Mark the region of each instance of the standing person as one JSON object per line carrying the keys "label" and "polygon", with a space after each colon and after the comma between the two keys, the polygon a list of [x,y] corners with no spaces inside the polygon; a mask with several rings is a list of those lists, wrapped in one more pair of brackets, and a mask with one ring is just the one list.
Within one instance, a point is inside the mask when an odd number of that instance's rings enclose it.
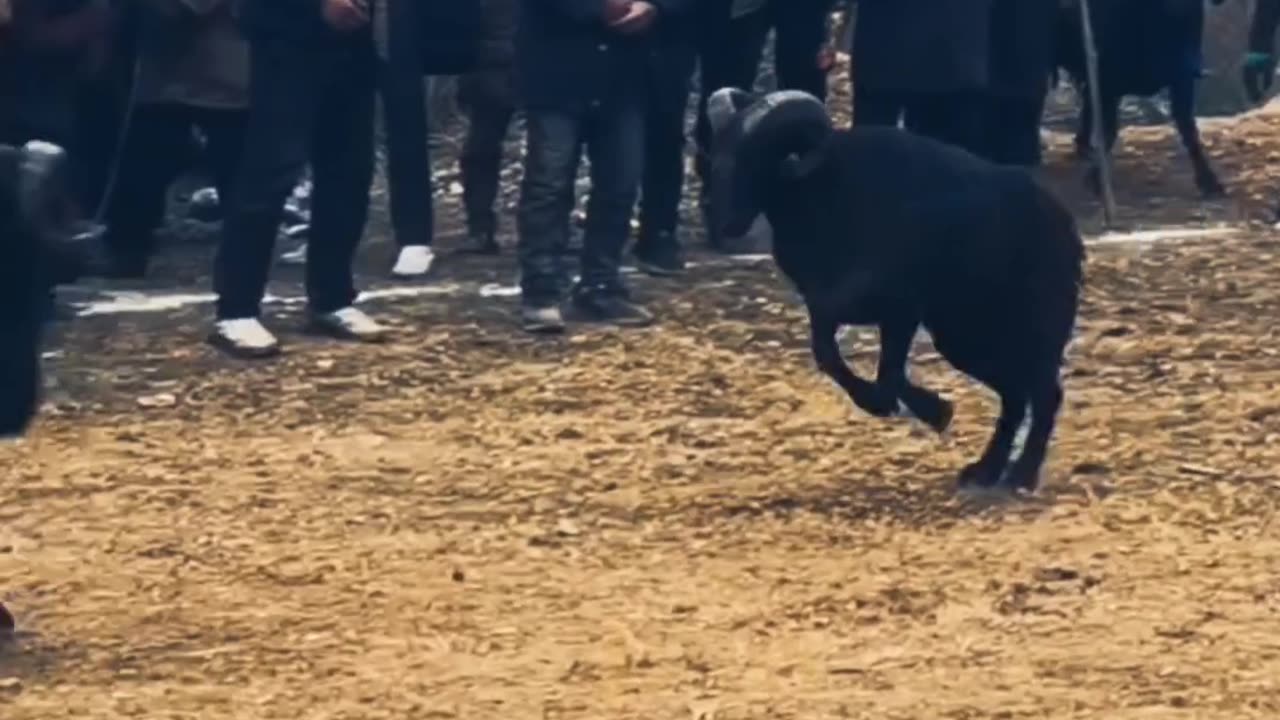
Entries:
{"label": "standing person", "polygon": [[482,254],[494,254],[499,252],[495,206],[498,197],[505,140],[517,107],[513,68],[515,36],[518,23],[519,0],[483,0],[485,26],[480,49],[480,68],[459,78],[458,103],[469,118],[467,134],[459,161],[468,234],[466,251]]}
{"label": "standing person", "polygon": [[857,13],[852,54],[855,126],[896,126],[901,120],[908,130],[977,152],[982,150],[988,71],[989,39],[992,0],[896,0],[892,2],[856,0]]}
{"label": "standing person", "polygon": [[141,277],[153,253],[153,235],[163,221],[168,187],[184,168],[189,157],[193,127],[203,131],[208,141],[208,156],[218,197],[230,197],[233,179],[242,152],[248,104],[249,47],[232,13],[232,0],[155,0],[140,7],[137,72],[135,94],[137,104],[119,160],[118,181],[108,201],[106,242],[114,276]]}
{"label": "standing person", "polygon": [[264,357],[279,353],[279,342],[258,320],[277,232],[285,200],[309,160],[313,171],[313,206],[306,275],[311,330],[338,338],[374,342],[386,338],[388,330],[352,305],[356,297],[353,275],[354,256],[367,219],[374,150],[373,136],[376,60],[368,6],[360,0],[242,0],[243,23],[250,42],[250,106],[244,152],[216,260],[217,321],[209,342],[235,356]]}
{"label": "standing person", "polygon": [[828,16],[834,0],[699,0],[695,21],[701,91],[695,133],[697,147],[696,168],[703,185],[700,198],[710,245],[714,249],[725,250],[723,240],[712,229],[720,226],[710,219],[709,156],[711,134],[705,106],[711,94],[724,87],[735,87],[748,92],[754,87],[765,42],[770,29],[775,30],[775,60],[778,89],[802,90],[824,100],[827,94],[827,73],[831,66],[831,56],[825,46]]}
{"label": "standing person", "polygon": [[993,0],[991,11],[989,81],[982,154],[994,162],[1032,167],[1040,164],[1041,156],[1040,124],[1054,63],[1056,24],[1059,2],[1055,0]]}
{"label": "standing person", "polygon": [[669,13],[659,19],[653,31],[655,39],[650,54],[647,89],[645,136],[646,158],[641,187],[639,237],[633,251],[640,268],[654,276],[672,276],[684,270],[684,263],[677,235],[677,230],[684,178],[685,118],[689,98],[690,84],[697,57],[691,13]]}
{"label": "standing person", "polygon": [[661,15],[678,10],[686,0],[523,0],[516,44],[517,89],[525,110],[528,138],[518,220],[523,325],[529,332],[561,332],[564,328],[560,304],[565,275],[560,253],[567,244],[575,177],[583,149],[590,159],[591,185],[581,262],[581,279],[571,294],[574,307],[585,319],[635,327],[652,321],[651,313],[631,301],[620,275],[621,258],[630,233],[630,221],[644,165],[645,81],[653,27]]}

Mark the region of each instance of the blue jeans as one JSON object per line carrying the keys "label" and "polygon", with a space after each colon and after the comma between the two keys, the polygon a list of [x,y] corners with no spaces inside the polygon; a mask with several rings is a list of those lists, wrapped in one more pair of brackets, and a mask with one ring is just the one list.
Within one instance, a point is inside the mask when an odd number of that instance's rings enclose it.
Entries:
{"label": "blue jeans", "polygon": [[619,267],[630,233],[630,222],[644,165],[645,114],[641,103],[595,107],[577,111],[530,109],[526,110],[527,142],[526,162],[518,213],[518,241],[522,288],[526,304],[538,306],[559,302],[567,273],[560,260],[568,243],[570,215],[574,205],[574,182],[584,147],[590,161],[591,186],[581,261],[582,287],[606,289],[620,287]]}

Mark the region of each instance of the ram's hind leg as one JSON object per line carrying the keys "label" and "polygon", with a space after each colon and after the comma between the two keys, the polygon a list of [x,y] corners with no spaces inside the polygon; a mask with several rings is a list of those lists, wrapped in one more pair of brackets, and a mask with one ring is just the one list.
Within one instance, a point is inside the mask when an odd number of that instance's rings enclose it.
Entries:
{"label": "ram's hind leg", "polygon": [[1063,401],[1063,392],[1054,367],[1054,373],[1037,384],[1030,394],[1031,425],[1023,451],[1010,470],[1005,480],[1009,487],[1033,491],[1037,488],[1041,471],[1056,422],[1056,417]]}
{"label": "ram's hind leg", "polygon": [[1008,463],[1014,440],[1026,414],[1028,398],[1021,386],[997,388],[1001,403],[1001,413],[996,423],[995,430],[981,457],[974,463],[963,469],[958,482],[962,487],[967,486],[993,487],[999,483]]}
{"label": "ram's hind leg", "polygon": [[1194,111],[1195,81],[1191,76],[1180,78],[1170,86],[1171,111],[1177,131],[1192,162],[1196,185],[1204,197],[1212,199],[1224,197],[1226,191],[1206,157],[1200,137]]}

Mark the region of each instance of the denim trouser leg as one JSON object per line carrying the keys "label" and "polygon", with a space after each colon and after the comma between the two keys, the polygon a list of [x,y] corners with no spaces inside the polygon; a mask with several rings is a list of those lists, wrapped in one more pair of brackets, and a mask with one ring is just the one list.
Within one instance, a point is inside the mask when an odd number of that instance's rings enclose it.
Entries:
{"label": "denim trouser leg", "polygon": [[517,213],[518,245],[522,290],[525,304],[535,306],[555,304],[560,300],[563,281],[562,252],[568,241],[569,217],[574,201],[574,185],[584,128],[584,118],[579,114],[556,110],[530,109],[526,112],[527,143],[524,174]]}
{"label": "denim trouser leg", "polygon": [[619,271],[623,252],[630,236],[630,224],[644,167],[645,113],[641,103],[620,103],[592,110],[587,121],[585,139],[590,161],[591,185],[582,255],[582,284],[587,287],[616,285],[619,281]]}

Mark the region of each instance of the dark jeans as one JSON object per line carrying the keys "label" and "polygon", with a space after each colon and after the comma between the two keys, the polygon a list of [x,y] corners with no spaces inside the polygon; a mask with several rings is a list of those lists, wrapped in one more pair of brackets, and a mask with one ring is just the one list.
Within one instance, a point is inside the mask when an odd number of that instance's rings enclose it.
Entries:
{"label": "dark jeans", "polygon": [[984,131],[984,156],[996,163],[1034,167],[1041,163],[1041,146],[1040,127],[1045,98],[1000,96],[988,98]]}
{"label": "dark jeans", "polygon": [[522,287],[527,305],[553,304],[559,300],[565,272],[561,264],[562,253],[568,243],[570,214],[574,203],[574,185],[581,152],[585,146],[590,161],[591,185],[581,262],[582,286],[591,288],[618,287],[621,258],[630,233],[630,221],[643,168],[644,156],[644,110],[638,105],[616,105],[575,112],[534,109],[525,111],[528,134],[524,176],[518,212],[519,251]]}
{"label": "dark jeans", "polygon": [[652,242],[665,235],[672,236],[677,229],[684,177],[685,117],[689,94],[690,81],[696,62],[696,50],[691,46],[674,45],[662,48],[652,62],[650,70],[646,114],[645,144],[646,152],[641,193],[640,222],[640,244]]}
{"label": "dark jeans", "polygon": [[823,4],[812,0],[771,0],[765,9],[736,20],[730,18],[731,0],[702,0],[697,10],[698,53],[701,71],[701,93],[695,135],[698,150],[697,171],[704,184],[704,199],[709,166],[710,128],[705,114],[707,100],[717,89],[735,87],[748,91],[753,88],[769,29],[776,30],[775,57],[778,88],[800,90],[822,99],[827,96],[827,76],[817,65],[817,56],[825,39],[826,21]]}
{"label": "dark jeans", "polygon": [[472,73],[461,78],[459,82],[459,102],[468,115],[469,127],[459,161],[462,178],[464,204],[468,229],[471,234],[491,235],[497,231],[497,221],[494,208],[498,195],[505,140],[516,110],[512,72],[509,68]]}
{"label": "dark jeans", "polygon": [[918,93],[872,90],[854,85],[854,126],[897,126],[901,119],[906,130],[981,154],[984,149],[984,136],[985,100],[980,93],[957,92],[953,93]]}
{"label": "dark jeans", "polygon": [[416,0],[390,0],[387,4],[388,19],[387,62],[381,63],[380,84],[388,156],[387,167],[392,225],[396,241],[401,247],[431,244],[434,236],[431,165],[428,137],[428,123],[425,80],[419,43],[420,25],[416,19]]}
{"label": "dark jeans", "polygon": [[220,199],[232,197],[234,176],[242,154],[248,112],[241,110],[220,110],[170,104],[141,105],[136,109],[121,157],[116,184],[108,205],[106,245],[116,259],[126,263],[144,265],[152,255],[154,231],[163,223],[168,189],[172,183],[192,162],[192,128],[200,128],[208,138],[207,156]]}
{"label": "dark jeans", "polygon": [[244,152],[214,269],[220,319],[257,317],[272,260],[272,252],[285,201],[307,163],[311,164],[313,180],[312,211],[305,284],[312,311],[329,312],[351,305],[355,297],[352,263],[367,219],[374,150],[373,136],[376,56],[369,33],[307,45],[276,36],[251,38],[251,101]]}

